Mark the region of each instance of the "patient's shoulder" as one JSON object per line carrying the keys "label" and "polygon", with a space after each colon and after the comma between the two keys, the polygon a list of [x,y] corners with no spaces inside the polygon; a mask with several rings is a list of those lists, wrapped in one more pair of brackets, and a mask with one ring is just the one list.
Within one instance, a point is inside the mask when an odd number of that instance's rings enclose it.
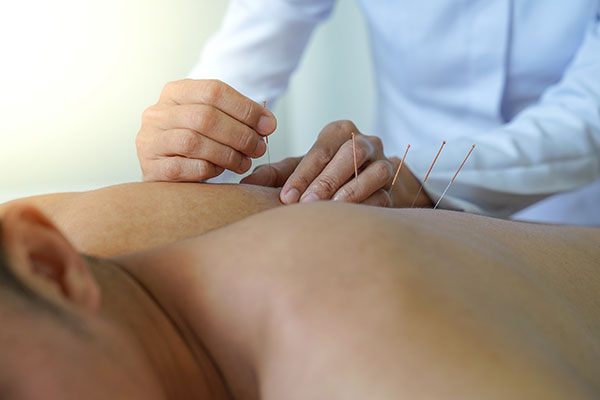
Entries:
{"label": "patient's shoulder", "polygon": [[70,203],[73,199],[80,195],[80,193],[74,192],[70,192],[66,193],[57,193],[40,195],[17,199],[1,204],[0,205],[0,218],[3,216],[8,208],[14,205],[21,204],[28,204],[37,208],[46,215],[51,218]]}
{"label": "patient's shoulder", "polygon": [[200,235],[208,231],[227,225],[251,215],[280,205],[278,190],[253,186],[158,182],[154,183],[137,183],[114,186],[83,194],[58,216],[66,231],[83,251],[103,256],[109,256],[147,249],[159,245]]}
{"label": "patient's shoulder", "polygon": [[106,187],[87,192],[52,194],[16,200],[0,207],[0,216],[11,204],[27,202],[38,208],[52,220],[74,244],[79,251],[100,256],[109,256],[136,251],[195,236],[229,224],[253,214],[280,205],[278,189],[246,185],[233,185],[153,182],[149,183],[130,183]]}

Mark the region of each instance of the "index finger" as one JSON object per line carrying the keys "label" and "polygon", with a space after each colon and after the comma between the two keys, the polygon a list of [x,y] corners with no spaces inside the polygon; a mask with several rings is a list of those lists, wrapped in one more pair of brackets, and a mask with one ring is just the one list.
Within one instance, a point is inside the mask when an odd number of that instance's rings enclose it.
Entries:
{"label": "index finger", "polygon": [[296,169],[288,179],[284,185],[281,194],[281,198],[285,204],[289,204],[297,202],[311,184],[322,172],[331,161],[337,153],[340,147],[347,141],[351,131],[359,132],[355,126],[347,121],[337,121],[326,126],[321,133],[315,143],[301,161]]}
{"label": "index finger", "polygon": [[223,82],[216,80],[198,80],[186,79],[167,83],[161,93],[160,102],[168,102],[176,104],[203,104],[212,106],[218,109],[253,129],[258,133],[264,136],[271,134],[275,131],[277,124],[275,116],[266,108],[250,99]]}

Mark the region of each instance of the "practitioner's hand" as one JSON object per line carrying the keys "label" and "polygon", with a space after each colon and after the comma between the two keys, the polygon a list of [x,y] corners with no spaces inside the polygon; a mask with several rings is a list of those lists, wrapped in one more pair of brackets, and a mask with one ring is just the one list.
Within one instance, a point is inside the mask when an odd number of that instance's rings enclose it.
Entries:
{"label": "practitioner's hand", "polygon": [[[419,208],[432,208],[434,205],[432,201],[423,189],[419,192],[422,182],[415,177],[406,164],[404,164],[401,169],[396,180],[396,181],[391,190],[391,194],[393,201],[395,207],[409,207],[413,206]],[[391,157],[390,160],[394,165],[394,170],[396,171],[400,163],[400,159],[396,157]]]}
{"label": "practitioner's hand", "polygon": [[148,181],[202,181],[219,175],[226,169],[239,173],[245,173],[251,166],[251,158],[261,157],[266,151],[264,136],[273,133],[276,127],[276,120],[273,114],[262,106],[247,98],[223,82],[212,80],[183,80],[165,84],[158,103],[145,110],[142,119],[142,126],[136,138],[137,151],[144,179]]}
{"label": "practitioner's hand", "polygon": [[[283,186],[280,198],[284,204],[332,199],[338,201],[358,203],[387,207],[395,207],[394,200],[389,191],[394,173],[394,164],[384,156],[382,141],[376,137],[361,134],[353,123],[348,121],[337,121],[326,126],[309,152],[303,158],[291,158],[272,164],[270,168],[265,165],[259,167],[241,182],[246,183],[278,187]],[[356,152],[359,175],[357,180],[354,179],[354,157],[352,139],[352,132],[355,132]]]}

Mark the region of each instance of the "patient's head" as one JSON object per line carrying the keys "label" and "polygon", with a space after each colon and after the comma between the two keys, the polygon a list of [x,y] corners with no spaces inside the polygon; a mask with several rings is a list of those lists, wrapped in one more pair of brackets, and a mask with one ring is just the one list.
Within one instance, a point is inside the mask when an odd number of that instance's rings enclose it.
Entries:
{"label": "patient's head", "polygon": [[137,379],[136,366],[126,338],[100,307],[100,288],[90,271],[89,260],[78,254],[68,241],[47,218],[33,208],[26,206],[15,206],[7,211],[0,226],[0,399],[44,398],[48,399],[103,398],[136,398],[137,384],[132,383]]}

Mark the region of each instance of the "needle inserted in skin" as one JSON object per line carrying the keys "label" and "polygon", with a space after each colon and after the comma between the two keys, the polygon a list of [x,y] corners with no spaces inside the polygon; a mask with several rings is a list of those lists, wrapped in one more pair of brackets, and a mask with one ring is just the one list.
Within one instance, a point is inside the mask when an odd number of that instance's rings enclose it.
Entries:
{"label": "needle inserted in skin", "polygon": [[413,208],[422,190],[424,185],[427,180],[429,175],[437,160],[442,150],[446,143],[444,140],[437,154],[426,175],[426,176],[421,185],[416,196],[413,201],[411,208]]}
{"label": "needle inserted in skin", "polygon": [[[268,164],[270,168],[271,165],[270,153],[269,148],[269,140],[268,136],[265,136],[267,148]],[[263,100],[263,107],[266,108],[266,100]]]}
{"label": "needle inserted in skin", "polygon": [[393,179],[392,186],[393,187],[396,181],[399,174],[401,168],[403,164],[408,151],[411,146],[412,145],[408,144],[405,152],[402,158],[398,168],[395,175]]}
{"label": "needle inserted in skin", "polygon": [[473,144],[472,147],[465,158],[460,166],[452,178],[438,200],[433,209],[436,209],[444,196],[455,179],[459,172],[462,168],[471,154],[475,147],[475,144]]}
{"label": "needle inserted in skin", "polygon": [[355,133],[353,132],[351,133],[352,137],[353,150],[354,164],[355,176],[355,180],[356,182],[358,177],[357,162],[356,150],[355,137]]}

